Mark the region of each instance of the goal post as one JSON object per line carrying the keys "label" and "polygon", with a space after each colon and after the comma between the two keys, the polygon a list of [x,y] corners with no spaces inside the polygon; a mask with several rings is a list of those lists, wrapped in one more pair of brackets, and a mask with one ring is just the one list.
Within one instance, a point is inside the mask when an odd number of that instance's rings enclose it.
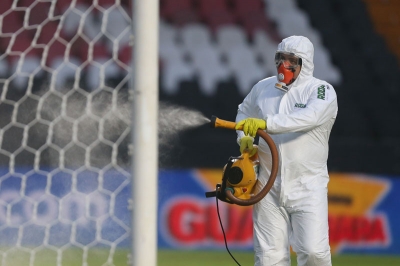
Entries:
{"label": "goal post", "polygon": [[[132,42],[133,24],[142,25],[155,17],[139,18],[145,15],[158,14],[158,1],[111,0],[2,0],[0,7],[0,266],[47,266],[98,265],[103,266],[138,265],[140,259],[147,258],[145,265],[156,265],[156,233],[148,230],[156,230],[157,142],[156,111],[158,98],[152,98],[157,90],[156,43],[158,22],[153,21],[152,34],[142,35],[148,49],[150,62],[145,62],[133,72],[132,53],[141,61],[142,53],[133,50]],[[150,118],[136,118],[134,123],[144,123],[144,127],[134,126],[131,120],[147,108]],[[147,213],[154,212],[151,217],[130,215],[145,208]],[[133,248],[144,242],[143,237],[148,243],[146,252]],[[151,142],[138,138],[150,129]],[[141,156],[132,157],[129,148],[132,143],[134,153],[140,152]],[[148,88],[144,91],[145,78],[152,78]],[[149,170],[145,170],[141,160],[153,167]],[[141,93],[142,97],[136,97],[133,88]],[[153,74],[141,72],[155,68]],[[137,188],[136,184],[146,187],[143,191]],[[133,113],[132,99],[136,100]],[[136,30],[135,34],[140,36],[142,32]],[[135,43],[140,48],[139,38]],[[132,252],[139,254],[129,257]]]}
{"label": "goal post", "polygon": [[144,265],[157,266],[157,190],[158,168],[158,13],[158,0],[148,1],[135,0],[134,9],[134,63],[133,68],[135,73],[132,77],[134,86],[133,95],[133,100],[134,104],[132,130],[133,134],[133,161],[132,166],[133,180],[132,184],[133,198],[133,220],[132,224],[133,236],[133,266],[139,266]]}

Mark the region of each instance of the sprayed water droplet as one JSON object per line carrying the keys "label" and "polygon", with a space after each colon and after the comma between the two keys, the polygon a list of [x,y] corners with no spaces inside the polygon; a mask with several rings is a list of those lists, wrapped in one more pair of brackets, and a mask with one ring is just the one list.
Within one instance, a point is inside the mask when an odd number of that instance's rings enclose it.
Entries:
{"label": "sprayed water droplet", "polygon": [[[119,166],[125,167],[129,167],[130,162],[128,148],[127,146],[131,143],[130,130],[132,103],[123,95],[119,95],[116,100],[111,93],[104,92],[96,94],[92,98],[84,97],[76,97],[65,102],[63,107],[57,109],[53,106],[60,106],[61,98],[51,95],[47,97],[46,104],[42,106],[40,111],[42,116],[49,121],[55,121],[52,129],[52,142],[60,148],[66,147],[69,143],[74,142],[74,146],[78,144],[88,146],[92,145],[93,150],[96,141],[101,138],[106,140],[106,142],[118,143],[118,153],[107,154],[103,153],[90,153],[89,163],[95,162],[99,166],[109,164],[113,159],[109,157],[115,155]],[[198,127],[206,124],[211,121],[200,112],[196,110],[176,105],[160,102],[159,107],[159,115],[158,126],[160,165],[164,165],[163,159],[167,160],[176,147],[180,145],[178,141],[180,132]],[[73,154],[64,159],[64,163],[73,166],[79,167],[86,163],[81,159],[84,153],[82,156],[73,156]],[[57,167],[60,165],[59,156],[56,151],[50,150],[49,159],[50,166]],[[73,110],[81,110],[73,114],[72,118],[70,114]],[[70,113],[66,113],[68,109]],[[123,159],[119,159],[122,155]]]}

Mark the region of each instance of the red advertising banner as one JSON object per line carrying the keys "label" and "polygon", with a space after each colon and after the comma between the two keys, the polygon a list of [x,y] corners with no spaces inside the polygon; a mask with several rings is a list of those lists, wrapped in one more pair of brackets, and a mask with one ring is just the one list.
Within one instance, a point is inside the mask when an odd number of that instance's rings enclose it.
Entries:
{"label": "red advertising banner", "polygon": [[[400,216],[395,210],[399,197],[392,192],[394,187],[400,187],[400,179],[353,174],[332,173],[328,188],[330,239],[332,253],[360,252],[396,254],[400,253],[400,232],[392,226],[400,221]],[[159,232],[159,246],[166,248],[224,248],[223,235],[218,217],[216,199],[205,198],[204,193],[215,189],[215,184],[221,182],[222,170],[204,169],[185,171],[168,171],[160,173]],[[233,205],[223,202],[219,202],[219,212],[229,246],[236,249],[252,249],[252,208]]]}

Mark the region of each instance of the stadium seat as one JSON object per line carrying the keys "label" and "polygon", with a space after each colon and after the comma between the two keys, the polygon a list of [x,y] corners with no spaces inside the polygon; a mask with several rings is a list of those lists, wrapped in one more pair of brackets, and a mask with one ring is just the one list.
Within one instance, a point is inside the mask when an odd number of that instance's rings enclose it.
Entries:
{"label": "stadium seat", "polygon": [[106,24],[101,26],[106,28],[104,33],[107,37],[109,50],[112,51],[114,43],[117,43],[119,47],[123,46],[129,43],[130,39],[131,31],[131,22],[126,12],[116,6],[111,8],[104,13]]}
{"label": "stadium seat", "polygon": [[[390,137],[395,138],[400,136],[400,118],[399,113],[400,109],[397,103],[397,99],[392,99],[388,93],[382,93],[386,88],[380,88],[380,93],[368,93],[368,95],[362,95],[359,100],[362,101],[363,107],[365,113],[369,114],[370,120],[370,127],[373,128],[376,134],[376,138],[380,139],[386,137]],[[378,85],[374,87],[379,88]]]}
{"label": "stadium seat", "polygon": [[183,57],[178,54],[174,57],[169,57],[168,60],[163,60],[163,66],[162,70],[163,70],[162,80],[164,92],[169,95],[176,94],[178,91],[180,82],[189,81],[193,79],[195,74],[195,70],[194,70],[193,66],[184,61]]}
{"label": "stadium seat", "polygon": [[41,70],[40,63],[41,60],[39,56],[33,56],[31,55],[24,58],[22,57],[18,60],[11,61],[11,72],[16,74],[12,78],[12,86],[16,89],[20,91],[26,91],[28,87],[29,78],[32,74],[37,77],[43,76],[43,71]]}
{"label": "stadium seat", "polygon": [[385,1],[373,1],[365,0],[366,8],[376,31],[379,34],[384,38],[391,52],[398,58],[396,58],[400,63],[400,53],[398,48],[399,44],[399,40],[400,34],[398,25],[400,21],[399,11],[400,9],[400,5],[398,1],[393,1],[389,0]]}
{"label": "stadium seat", "polygon": [[255,54],[253,50],[248,46],[237,46],[227,51],[228,65],[234,76],[238,85],[239,92],[244,96],[248,94],[252,87],[259,81],[267,77],[267,73],[257,62]]}
{"label": "stadium seat", "polygon": [[[50,11],[51,6],[51,2],[37,2],[37,1],[29,7],[29,20],[28,18],[29,25],[41,25],[44,21],[48,20],[48,15]],[[57,14],[52,13],[55,15]]]}
{"label": "stadium seat", "polygon": [[84,5],[86,5],[86,0],[77,0],[73,2],[70,0],[57,0],[56,5],[57,8],[60,13],[65,13],[66,10],[71,7],[74,2],[75,4],[75,6]]}
{"label": "stadium seat", "polygon": [[177,27],[171,23],[161,18],[160,17],[159,24],[159,30],[160,38],[164,37],[164,35],[167,36],[171,36],[171,33],[173,33],[174,42],[176,41],[176,37],[178,29],[178,27]]}
{"label": "stadium seat", "polygon": [[279,16],[281,16],[281,13],[285,12],[289,10],[296,10],[297,6],[294,0],[279,1],[273,0],[265,0],[266,5],[265,6],[266,12],[269,18],[275,21],[279,21]]}
{"label": "stadium seat", "polygon": [[369,139],[373,138],[375,134],[370,124],[368,116],[363,112],[363,108],[358,104],[339,95],[338,98],[338,115],[334,125],[334,129],[331,133],[341,137],[349,137]]}
{"label": "stadium seat", "polygon": [[308,17],[306,13],[300,10],[296,10],[287,10],[280,13],[276,19],[277,23],[277,28],[278,32],[282,38],[288,37],[292,35],[300,35],[305,36],[310,39],[314,46],[322,45],[321,37],[317,31],[313,29],[311,25]]}
{"label": "stadium seat", "polygon": [[331,172],[340,172],[361,173],[378,174],[387,173],[387,164],[381,162],[387,160],[387,148],[381,145],[375,141],[368,138],[358,137],[343,137],[341,138],[332,138],[330,142],[330,146],[328,163],[328,167]]}
{"label": "stadium seat", "polygon": [[3,33],[12,33],[16,32],[20,29],[22,28],[22,18],[24,14],[20,14],[25,12],[21,12],[14,11],[9,13],[3,17],[3,21],[7,21],[7,23],[2,23],[1,28]]}
{"label": "stadium seat", "polygon": [[217,49],[215,43],[213,42],[211,33],[207,27],[201,24],[189,24],[183,27],[180,32],[183,50],[186,51],[197,74],[198,78],[198,84],[201,90],[205,95],[210,96],[215,94],[216,87],[219,82],[226,80],[229,76],[229,72],[221,60],[221,55]]}
{"label": "stadium seat", "polygon": [[[98,42],[93,45],[93,61],[97,61],[97,59],[107,59],[107,60],[111,59],[111,55],[107,49],[107,47],[101,43],[99,42]],[[87,55],[90,54],[88,51]]]}
{"label": "stadium seat", "polygon": [[235,79],[231,79],[224,82],[218,83],[217,88],[216,95],[214,96],[214,100],[215,108],[214,106],[215,113],[213,114],[222,119],[225,119],[230,121],[234,121],[237,113],[238,105],[243,101],[244,97],[240,91],[237,84],[234,80]]}
{"label": "stadium seat", "polygon": [[167,44],[159,47],[159,56],[162,63],[162,67],[170,61],[175,61],[178,57],[180,61],[185,59],[185,53],[181,50],[181,46],[176,45],[167,45]]}
{"label": "stadium seat", "polygon": [[39,36],[36,43],[45,45],[50,43],[52,39],[54,39],[58,30],[59,21],[50,21],[48,22],[42,26]]}
{"label": "stadium seat", "polygon": [[[392,138],[394,137],[386,137],[384,138],[383,138],[378,141],[378,145],[382,147],[384,151],[381,155],[386,159],[386,163],[379,168],[386,168],[387,173],[399,173],[400,171],[400,140],[398,137]],[[381,161],[379,162],[383,161],[385,160],[379,160]]]}
{"label": "stadium seat", "polygon": [[55,60],[62,60],[63,57],[64,59],[66,48],[65,44],[64,44],[58,40],[55,40],[53,41],[47,45],[47,50],[45,50],[45,52],[43,56],[47,56],[46,62],[46,66],[51,66]]}
{"label": "stadium seat", "polygon": [[51,66],[52,71],[51,76],[50,88],[55,90],[59,90],[59,91],[64,89],[66,85],[68,80],[73,78],[75,77],[77,72],[82,70],[78,68],[82,65],[82,63],[79,59],[75,57],[71,57],[66,61],[62,58],[58,57],[60,58],[56,58],[51,62]]}
{"label": "stadium seat", "polygon": [[4,14],[5,12],[9,11],[13,3],[13,0],[3,0],[1,5],[0,6],[0,15]]}
{"label": "stadium seat", "polygon": [[[178,85],[178,90],[174,97],[174,102],[178,108],[181,106],[186,107],[192,110],[205,110],[204,114],[209,117],[213,111],[213,107],[211,103],[212,98],[207,96],[202,92],[199,84],[196,78],[181,80]],[[179,135],[183,134],[185,132],[180,132]],[[197,141],[195,137],[194,140]]]}
{"label": "stadium seat", "polygon": [[107,80],[112,79],[110,78],[118,77],[120,73],[120,68],[113,61],[106,58],[98,58],[95,62],[89,64],[86,70],[87,71],[86,80],[86,84],[89,91],[93,91],[100,88],[104,88],[107,84]]}
{"label": "stadium seat", "polygon": [[34,0],[19,0],[17,6],[20,7],[30,7],[35,6],[33,5],[37,3],[34,3],[38,1]]}
{"label": "stadium seat", "polygon": [[265,31],[261,30],[257,30],[254,35],[253,40],[253,49],[257,57],[261,59],[262,66],[267,76],[276,75],[276,69],[274,59],[278,43],[272,39],[270,37]]}
{"label": "stadium seat", "polygon": [[317,46],[314,50],[314,75],[315,77],[320,79],[325,80],[333,85],[336,85],[341,83],[342,82],[342,78],[341,73],[337,67],[332,64],[331,59],[329,56],[329,52],[322,46]]}
{"label": "stadium seat", "polygon": [[207,21],[210,16],[213,16],[217,13],[229,12],[227,0],[199,0],[197,1],[198,11],[200,16],[202,20]]}
{"label": "stadium seat", "polygon": [[236,19],[232,13],[227,11],[218,11],[220,12],[215,12],[208,16],[206,20],[204,21],[213,33],[217,32],[219,28],[226,26],[232,25],[236,24]]}
{"label": "stadium seat", "polygon": [[[297,3],[298,7],[304,10],[307,10],[307,13],[312,17],[317,16],[321,18],[328,16],[328,18],[330,18],[333,14],[333,10],[332,3],[331,1],[324,1],[304,0],[298,0]],[[329,20],[327,21],[334,21],[331,19],[327,19]]]}
{"label": "stadium seat", "polygon": [[182,42],[183,48],[186,51],[191,55],[195,53],[198,49],[202,49],[203,47],[207,48],[212,45],[213,40],[212,39],[212,35],[209,29],[205,25],[198,23],[191,23],[193,24],[188,24],[182,27],[180,31],[180,38]]}
{"label": "stadium seat", "polygon": [[172,22],[178,25],[182,25],[187,23],[192,22],[198,21],[198,17],[197,13],[193,8],[193,4],[192,0],[162,0],[160,3],[160,13],[161,17],[167,21]]}
{"label": "stadium seat", "polygon": [[183,55],[182,46],[178,43],[177,38],[178,40],[178,32],[177,28],[174,27],[169,24],[162,21],[161,22],[159,28],[159,56],[163,64],[166,63],[171,60],[175,60],[175,58],[179,58],[183,57]]}
{"label": "stadium seat", "polygon": [[123,62],[126,66],[130,66],[131,65],[132,57],[132,46],[128,45],[127,45],[120,47],[120,48],[118,52],[118,57],[119,61]]}
{"label": "stadium seat", "polygon": [[6,78],[8,76],[9,66],[8,58],[6,57],[0,57],[0,78]]}
{"label": "stadium seat", "polygon": [[192,63],[197,73],[199,86],[202,92],[207,96],[214,96],[216,92],[218,84],[222,82],[226,82],[231,77],[229,72],[227,66],[222,63],[220,54],[216,48],[210,45],[207,49],[206,47],[200,49],[195,53],[192,54]]}
{"label": "stadium seat", "polygon": [[219,48],[222,53],[225,53],[231,49],[236,46],[244,46],[248,45],[247,40],[248,42],[247,36],[243,29],[239,26],[230,24],[231,25],[220,26],[222,27],[218,28],[215,34],[216,41]]}
{"label": "stadium seat", "polygon": [[[71,38],[75,36],[76,35],[82,18],[84,13],[89,9],[89,6],[85,3],[80,3],[75,6],[76,7],[71,7],[63,12],[65,16],[63,22],[62,29],[65,34]],[[87,28],[89,28],[89,32],[93,31],[94,30],[98,30],[98,26],[94,25],[91,23],[94,19],[93,16],[93,12],[90,12],[85,14],[85,22],[87,22],[88,23]],[[92,29],[91,25],[95,27]]]}
{"label": "stadium seat", "polygon": [[116,5],[116,0],[98,0],[98,6],[99,6],[106,9],[110,8],[112,6]]}
{"label": "stadium seat", "polygon": [[193,4],[191,0],[161,0],[160,3],[160,8],[161,16],[164,18],[170,18],[176,13],[188,10],[190,10],[193,8]]}
{"label": "stadium seat", "polygon": [[[109,39],[109,34],[102,31],[102,23],[98,23],[97,19],[103,19],[103,13],[101,12],[97,14],[96,15],[94,10],[93,10],[89,13],[85,14],[85,19],[83,23],[83,34],[87,39],[92,40],[101,38],[105,38]],[[126,35],[122,37],[126,38]]]}
{"label": "stadium seat", "polygon": [[247,17],[251,14],[255,14],[261,12],[265,15],[264,1],[260,0],[248,0],[244,1],[240,0],[233,0],[233,10],[234,14],[238,17],[238,19],[242,20]]}
{"label": "stadium seat", "polygon": [[249,13],[241,18],[241,22],[247,34],[251,39],[256,31],[259,30],[263,30],[275,40],[279,39],[279,38],[273,27],[263,11],[254,11],[256,12]]}
{"label": "stadium seat", "polygon": [[255,31],[255,32],[252,39],[252,44],[253,48],[256,52],[260,52],[266,50],[272,51],[276,51],[279,42],[273,39],[268,33],[261,29],[259,29]]}
{"label": "stadium seat", "polygon": [[22,54],[22,53],[26,55],[38,56],[38,54],[39,50],[32,47],[31,48],[32,38],[32,31],[28,30],[24,30],[17,35],[13,43],[9,42],[7,46],[11,46],[11,50],[10,57],[8,57],[12,60],[19,60],[19,58]]}
{"label": "stadium seat", "polygon": [[172,46],[176,44],[178,39],[178,31],[177,27],[172,26],[171,24],[167,23],[162,19],[161,18],[159,25],[159,48],[161,48],[166,45],[167,46],[172,45]]}
{"label": "stadium seat", "polygon": [[354,53],[352,47],[347,44],[347,42],[344,31],[341,29],[340,25],[333,23],[327,25],[325,33],[323,37],[325,45],[329,50],[332,57],[332,61],[333,61],[343,70],[342,66],[346,66],[348,60]]}
{"label": "stadium seat", "polygon": [[[73,42],[70,42],[69,55],[72,55],[78,57],[82,62],[88,60],[88,54],[87,54],[89,50],[89,43],[86,41],[88,40],[81,37],[76,37]],[[62,42],[62,41],[63,40],[59,41]]]}
{"label": "stadium seat", "polygon": [[[369,17],[367,9],[365,3],[364,4],[362,0],[356,0],[348,1],[338,0],[335,2],[339,6],[338,10],[339,12],[338,13],[339,17],[344,24],[349,25],[354,25],[370,27],[372,30],[373,26]],[[356,21],[353,17],[357,17]]]}
{"label": "stadium seat", "polygon": [[[268,72],[259,65],[257,59],[257,54],[249,45],[247,36],[243,29],[235,25],[228,25],[220,28],[216,33],[216,37],[217,43],[221,52],[226,58],[229,69],[234,76],[238,85],[239,92],[245,96],[256,82],[266,77]],[[276,48],[270,55],[274,56]]]}
{"label": "stadium seat", "polygon": [[[111,58],[111,55],[109,51],[106,46],[100,42],[94,43],[96,44],[88,45],[84,40],[80,40],[82,41],[78,43],[73,47],[76,48],[75,54],[78,55],[82,62],[90,61],[96,61],[98,62],[106,60]],[[91,48],[89,47],[92,46]]]}

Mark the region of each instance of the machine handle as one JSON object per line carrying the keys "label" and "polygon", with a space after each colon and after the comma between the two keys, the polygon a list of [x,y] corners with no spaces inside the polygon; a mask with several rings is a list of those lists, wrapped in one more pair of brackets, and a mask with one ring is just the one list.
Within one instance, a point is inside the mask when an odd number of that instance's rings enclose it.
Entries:
{"label": "machine handle", "polygon": [[[210,126],[213,128],[224,128],[228,129],[235,130],[236,123],[234,122],[229,121],[220,119],[215,116],[212,116],[211,119]],[[243,127],[242,126],[238,129],[241,130],[242,130]]]}

